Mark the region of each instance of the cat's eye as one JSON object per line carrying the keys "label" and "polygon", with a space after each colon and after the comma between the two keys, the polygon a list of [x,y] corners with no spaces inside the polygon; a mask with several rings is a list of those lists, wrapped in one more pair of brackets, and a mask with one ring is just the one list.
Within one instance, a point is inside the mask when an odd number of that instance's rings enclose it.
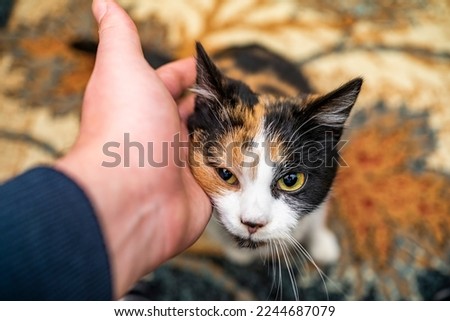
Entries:
{"label": "cat's eye", "polygon": [[217,171],[219,176],[227,183],[231,185],[236,185],[238,182],[237,178],[232,172],[227,169],[223,168],[218,168]]}
{"label": "cat's eye", "polygon": [[300,173],[289,173],[278,180],[277,183],[278,188],[284,191],[291,192],[297,191],[298,190],[304,186],[306,179],[305,174],[298,172]]}

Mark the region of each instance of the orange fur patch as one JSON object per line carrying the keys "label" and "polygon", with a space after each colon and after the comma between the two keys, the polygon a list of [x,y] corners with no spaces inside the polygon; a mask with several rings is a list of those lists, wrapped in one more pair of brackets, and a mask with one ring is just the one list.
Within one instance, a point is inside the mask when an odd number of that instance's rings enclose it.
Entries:
{"label": "orange fur patch", "polygon": [[210,166],[202,152],[202,148],[198,146],[193,147],[193,144],[191,144],[190,163],[191,170],[193,175],[197,181],[205,191],[208,195],[212,195],[216,196],[221,195],[225,192],[229,190],[235,190],[239,187],[236,185],[230,185],[228,184],[220,178],[215,168]]}
{"label": "orange fur patch", "polygon": [[[246,150],[245,152],[246,144],[253,140],[261,129],[263,120],[265,113],[265,106],[259,103],[251,108],[244,106],[236,106],[232,108],[227,108],[228,117],[236,119],[242,119],[243,127],[235,129],[226,134],[219,142],[222,147],[213,163],[218,164],[215,166],[226,168],[233,172],[239,180],[242,176],[242,170],[245,160]],[[208,194],[216,195],[220,195],[229,190],[235,190],[239,188],[239,185],[230,185],[223,181],[217,173],[215,168],[211,167],[205,157],[200,146],[193,146],[203,141],[201,133],[195,132],[192,138],[191,153],[191,169],[195,178]],[[252,167],[256,169],[256,165]],[[250,165],[245,163],[246,166]]]}

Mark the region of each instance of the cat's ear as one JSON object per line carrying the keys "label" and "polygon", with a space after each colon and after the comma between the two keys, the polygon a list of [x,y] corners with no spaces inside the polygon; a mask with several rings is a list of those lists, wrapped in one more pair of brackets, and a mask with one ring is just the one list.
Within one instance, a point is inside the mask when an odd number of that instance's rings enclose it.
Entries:
{"label": "cat's ear", "polygon": [[199,96],[211,101],[221,101],[225,95],[225,90],[223,85],[224,77],[220,70],[216,66],[206,52],[202,45],[198,42],[196,42],[197,60],[196,68],[197,72],[196,81],[196,85],[193,91]]}
{"label": "cat's ear", "polygon": [[363,82],[363,78],[355,78],[333,91],[327,94],[314,99],[307,104],[305,111],[320,125],[329,127],[342,128],[349,115],[351,110],[355,103],[361,88]]}

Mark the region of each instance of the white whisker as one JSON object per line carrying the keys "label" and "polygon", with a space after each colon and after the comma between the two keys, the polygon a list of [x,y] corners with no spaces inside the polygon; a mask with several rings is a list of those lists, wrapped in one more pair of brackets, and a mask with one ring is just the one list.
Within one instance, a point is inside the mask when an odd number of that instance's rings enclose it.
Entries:
{"label": "white whisker", "polygon": [[329,280],[328,276],[321,270],[312,257],[302,244],[296,240],[293,236],[289,235],[286,235],[290,242],[293,247],[298,250],[308,259],[318,272],[324,286],[324,289],[326,293],[327,299],[328,301],[329,299],[329,295],[328,288],[326,284],[325,279]]}
{"label": "white whisker", "polygon": [[275,243],[275,247],[277,256],[278,270],[279,275],[278,276],[278,282],[276,295],[276,299],[278,298],[278,294],[280,294],[280,298],[281,300],[283,296],[282,277],[282,271],[280,255],[277,243]]}
{"label": "white whisker", "polygon": [[271,240],[269,240],[269,249],[270,253],[267,255],[270,255],[270,261],[272,269],[272,281],[270,290],[269,295],[269,297],[275,287],[276,279],[276,270],[274,257],[275,257],[273,241]]}
{"label": "white whisker", "polygon": [[285,241],[280,241],[280,245],[283,255],[284,259],[291,283],[292,288],[295,300],[298,301],[299,299],[298,289],[293,270],[291,266],[290,261],[288,256],[289,250],[287,246],[284,242]]}

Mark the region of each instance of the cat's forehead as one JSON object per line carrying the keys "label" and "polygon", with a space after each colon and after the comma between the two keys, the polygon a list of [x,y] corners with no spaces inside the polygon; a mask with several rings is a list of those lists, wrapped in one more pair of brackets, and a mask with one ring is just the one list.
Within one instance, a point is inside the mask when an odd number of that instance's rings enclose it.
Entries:
{"label": "cat's forehead", "polygon": [[[269,186],[274,177],[275,169],[281,162],[284,151],[282,143],[274,141],[270,142],[263,126],[258,126],[259,130],[248,140],[239,140],[237,132],[233,139],[233,135],[228,135],[220,142],[224,148],[218,158],[218,163],[215,165],[220,168],[228,168],[237,176],[242,185],[248,186],[255,184],[263,184]],[[263,118],[260,122],[263,123]]]}
{"label": "cat's forehead", "polygon": [[302,104],[308,100],[308,95],[301,98],[292,99],[278,98],[268,95],[259,95],[257,102],[251,105],[246,104],[241,100],[231,106],[223,105],[224,108],[217,112],[215,122],[207,123],[207,127],[203,131],[202,139],[212,142],[216,141],[224,150],[229,151],[222,156],[229,162],[233,160],[233,166],[239,166],[243,163],[247,164],[245,156],[248,156],[248,152],[260,152],[262,148],[267,150],[271,160],[277,160],[278,163],[284,151],[283,145],[291,138],[289,133],[292,132],[292,137],[299,133],[298,117],[294,114],[301,112]]}
{"label": "cat's forehead", "polygon": [[[277,129],[272,127],[278,125],[288,125],[290,119],[294,121],[293,117],[297,118],[301,114],[302,110],[308,103],[316,98],[316,95],[308,94],[292,97],[279,97],[267,94],[258,94],[256,103],[252,104],[247,104],[244,99],[240,98],[236,104],[227,106],[225,105],[222,114],[223,122],[229,122],[236,127],[241,126],[243,130],[248,132],[252,138],[256,138],[261,129],[265,127],[265,131],[273,131]],[[273,122],[274,118],[284,122],[285,123]]]}
{"label": "cat's forehead", "polygon": [[242,105],[228,109],[223,115],[225,123],[230,122],[240,126],[228,126],[228,130],[224,131],[217,139],[217,140],[223,148],[225,152],[220,157],[222,162],[221,166],[231,167],[240,172],[244,172],[244,168],[252,168],[256,166],[253,159],[249,160],[248,151],[254,152],[263,144],[264,138],[264,121],[267,111],[267,106],[258,100],[258,103],[250,107]]}
{"label": "cat's forehead", "polygon": [[[216,137],[221,149],[221,153],[219,154],[217,166],[231,168],[242,175],[246,174],[250,179],[254,179],[257,175],[257,171],[261,161],[273,167],[281,163],[286,152],[285,147],[285,137],[281,134],[283,131],[268,123],[267,119],[274,116],[272,110],[275,100],[271,97],[260,97],[257,103],[250,108],[242,107],[230,109],[225,117],[229,117],[235,123],[239,123],[239,126],[230,126],[228,130],[224,131],[222,135]],[[280,110],[280,117],[286,116],[286,113]]]}

